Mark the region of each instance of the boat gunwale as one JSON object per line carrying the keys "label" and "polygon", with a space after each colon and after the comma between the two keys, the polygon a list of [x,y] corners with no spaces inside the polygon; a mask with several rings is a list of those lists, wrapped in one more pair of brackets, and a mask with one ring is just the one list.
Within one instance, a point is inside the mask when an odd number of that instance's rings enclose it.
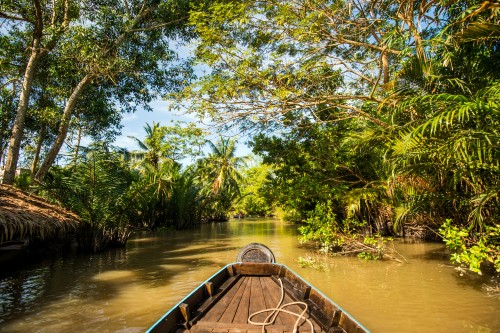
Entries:
{"label": "boat gunwale", "polygon": [[371,332],[354,317],[351,315],[334,301],[313,285],[303,278],[303,277],[287,266],[283,264],[277,264],[284,267],[290,271],[292,273],[305,284],[309,286],[324,298],[330,302],[335,306],[345,315],[362,329],[363,329],[367,332],[365,333],[369,333]]}
{"label": "boat gunwale", "polygon": [[[145,332],[148,333],[153,333],[155,328],[171,315],[175,311],[179,311],[181,304],[186,303],[188,299],[201,290],[199,289],[205,288],[206,284],[214,279],[221,274],[224,274],[225,271],[229,271],[229,267],[245,264],[245,262],[234,262],[226,265],[220,269],[208,278],[201,283],[195,288],[187,295],[181,300],[173,306],[158,320]],[[276,266],[281,267],[287,270],[301,281],[304,285],[309,286],[317,293],[326,300],[336,307],[337,307],[340,312],[346,316],[363,330],[367,333],[371,332],[355,318],[351,315],[335,302],[318,289],[313,285],[308,282],[300,275],[286,265],[278,263],[262,263],[263,265]],[[261,264],[259,263],[250,263],[253,264]]]}

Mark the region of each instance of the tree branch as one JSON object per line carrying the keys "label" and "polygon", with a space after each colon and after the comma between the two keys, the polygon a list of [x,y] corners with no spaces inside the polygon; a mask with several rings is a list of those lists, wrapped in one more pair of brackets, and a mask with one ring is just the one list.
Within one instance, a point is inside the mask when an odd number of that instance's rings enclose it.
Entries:
{"label": "tree branch", "polygon": [[144,28],[130,29],[126,32],[138,32],[149,31],[161,28],[177,23],[181,22],[189,18],[190,17],[186,16],[163,24],[160,24],[155,26]]}
{"label": "tree branch", "polygon": [[0,18],[8,19],[9,20],[20,21],[27,22],[33,24],[35,23],[33,21],[26,18],[21,17],[12,15],[13,14],[8,14],[4,12],[0,12]]}

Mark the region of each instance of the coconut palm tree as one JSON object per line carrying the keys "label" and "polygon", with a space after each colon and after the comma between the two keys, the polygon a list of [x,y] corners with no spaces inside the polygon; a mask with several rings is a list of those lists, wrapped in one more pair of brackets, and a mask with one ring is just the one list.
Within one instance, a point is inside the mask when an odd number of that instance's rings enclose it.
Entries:
{"label": "coconut palm tree", "polygon": [[239,157],[235,156],[236,150],[236,142],[229,139],[225,139],[221,137],[219,141],[216,145],[210,141],[206,141],[212,150],[212,151],[206,158],[202,160],[202,171],[206,180],[210,183],[212,195],[216,195],[223,190],[233,192],[239,196],[240,192],[239,183],[241,183],[244,178],[238,170],[246,164],[247,157]]}
{"label": "coconut palm tree", "polygon": [[129,138],[133,139],[140,147],[141,151],[136,151],[132,152],[133,158],[140,164],[144,162],[148,163],[156,169],[158,169],[161,162],[167,158],[163,149],[165,136],[165,131],[163,127],[158,123],[153,122],[152,127],[150,124],[146,124],[144,127],[146,134],[146,138],[142,141],[135,137],[129,135]]}
{"label": "coconut palm tree", "polygon": [[202,197],[200,193],[201,189],[200,185],[196,182],[196,175],[193,167],[189,167],[183,171],[179,170],[177,174],[176,180],[172,190],[172,197],[169,204],[170,210],[170,218],[177,229],[184,229],[200,222],[201,218],[201,209]]}
{"label": "coconut palm tree", "polygon": [[212,217],[223,218],[236,198],[240,197],[240,184],[245,180],[239,169],[245,165],[247,158],[236,156],[236,142],[229,139],[225,139],[221,137],[216,144],[210,141],[206,141],[212,151],[207,157],[198,161],[198,170],[202,182],[205,186],[205,191],[207,199],[207,206],[208,211],[212,211]]}

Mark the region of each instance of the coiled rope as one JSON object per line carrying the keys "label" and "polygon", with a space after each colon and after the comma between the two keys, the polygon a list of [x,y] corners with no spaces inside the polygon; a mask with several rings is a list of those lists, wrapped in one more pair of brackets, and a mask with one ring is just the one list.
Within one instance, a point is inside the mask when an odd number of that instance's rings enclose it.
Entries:
{"label": "coiled rope", "polygon": [[[311,321],[305,317],[305,313],[306,313],[308,309],[308,305],[304,302],[299,301],[282,304],[284,299],[285,295],[283,284],[280,277],[278,278],[281,288],[281,295],[280,300],[278,304],[275,308],[271,308],[258,311],[253,313],[249,315],[248,319],[248,323],[254,325],[258,326],[262,326],[262,332],[264,333],[266,326],[274,324],[276,318],[280,312],[286,313],[297,317],[297,320],[295,322],[292,333],[296,333],[302,319],[304,320],[309,324],[311,329],[311,333],[314,333],[314,329],[313,325]],[[271,312],[265,319],[263,322],[255,322],[250,319],[255,316],[262,313],[266,313],[267,312]],[[300,314],[298,313],[283,309],[294,305],[304,306],[303,310]]]}

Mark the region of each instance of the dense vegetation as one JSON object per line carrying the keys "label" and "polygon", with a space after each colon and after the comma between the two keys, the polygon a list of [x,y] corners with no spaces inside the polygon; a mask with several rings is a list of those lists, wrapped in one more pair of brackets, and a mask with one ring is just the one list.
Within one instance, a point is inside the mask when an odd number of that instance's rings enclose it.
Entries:
{"label": "dense vegetation", "polygon": [[263,161],[275,168],[269,187],[273,198],[286,212],[291,219],[306,220],[308,226],[303,229],[305,239],[314,239],[324,247],[331,248],[345,242],[347,231],[386,235],[395,234],[437,238],[438,230],[455,254],[454,260],[479,273],[481,263],[490,261],[500,271],[499,198],[500,183],[499,162],[500,32],[498,3],[486,1],[317,1],[303,0],[279,2],[266,0],[210,4],[191,14],[191,21],[200,37],[196,53],[198,60],[210,66],[211,72],[183,91],[179,100],[189,99],[193,110],[203,115],[209,115],[223,123],[257,131],[252,143],[255,152],[263,157]]}
{"label": "dense vegetation", "polygon": [[[431,1],[424,0],[336,1],[297,0],[289,1],[153,1],[95,2],[33,0],[24,2],[6,1],[1,4],[0,66],[1,100],[0,147],[2,152],[8,147],[4,183],[11,184],[20,154],[31,166],[31,178],[41,184],[45,192],[80,214],[88,223],[91,246],[127,239],[129,221],[152,228],[185,228],[203,219],[223,218],[231,209],[260,216],[281,211],[286,219],[304,221],[303,239],[316,241],[323,249],[348,252],[354,241],[374,250],[362,256],[379,256],[381,236],[398,235],[445,239],[455,261],[480,274],[483,263],[490,262],[500,272],[499,198],[500,188],[499,115],[500,91],[500,10],[497,2],[473,0]],[[80,149],[81,135],[90,136],[96,142],[110,142],[119,131],[122,112],[132,112],[160,95],[176,103],[171,104],[227,127],[234,126],[253,135],[250,144],[263,163],[242,170],[245,160],[234,155],[235,143],[227,139],[209,144],[213,152],[186,168],[178,163],[183,157],[196,155],[205,133],[196,127],[146,125],[147,138],[139,142],[142,152],[127,153],[103,143]],[[186,40],[196,47],[192,63],[176,59],[174,44]],[[72,153],[64,168],[52,168],[65,140],[72,142]],[[201,64],[210,70],[196,79],[192,68]],[[360,233],[371,237],[360,240]]]}

